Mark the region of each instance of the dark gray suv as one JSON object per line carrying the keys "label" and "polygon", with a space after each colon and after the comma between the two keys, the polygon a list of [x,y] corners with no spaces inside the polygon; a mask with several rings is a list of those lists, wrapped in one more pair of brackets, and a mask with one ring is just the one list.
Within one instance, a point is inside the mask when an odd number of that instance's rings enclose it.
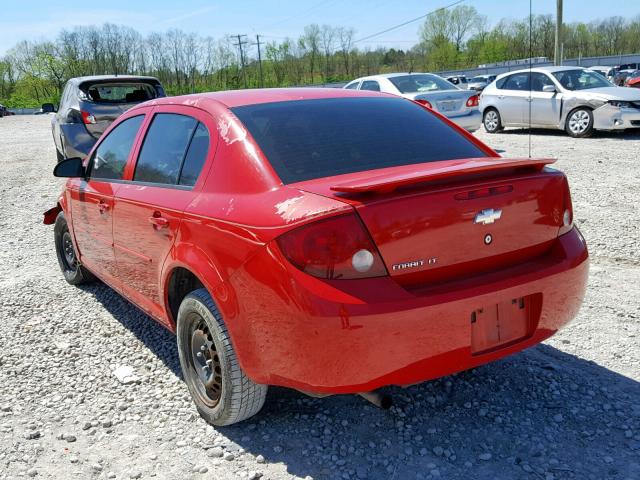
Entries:
{"label": "dark gray suv", "polygon": [[90,76],[73,78],[66,83],[57,113],[52,117],[52,129],[58,161],[67,158],[85,156],[108,126],[121,114],[133,106],[145,101],[166,96],[163,87],[156,78],[139,76]]}

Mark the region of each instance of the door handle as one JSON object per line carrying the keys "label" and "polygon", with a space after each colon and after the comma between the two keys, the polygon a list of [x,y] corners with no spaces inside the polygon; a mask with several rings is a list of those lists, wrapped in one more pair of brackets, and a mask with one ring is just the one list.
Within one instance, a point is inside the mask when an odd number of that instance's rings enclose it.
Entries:
{"label": "door handle", "polygon": [[498,99],[502,100],[503,98],[504,100],[504,95],[498,95]]}
{"label": "door handle", "polygon": [[100,201],[98,204],[98,208],[101,214],[104,213],[110,209],[110,205],[104,202],[105,201]]}
{"label": "door handle", "polygon": [[157,212],[157,216],[154,212],[154,216],[150,217],[149,218],[149,222],[152,224],[155,229],[159,229],[168,227],[169,223],[169,220],[163,217],[158,213]]}

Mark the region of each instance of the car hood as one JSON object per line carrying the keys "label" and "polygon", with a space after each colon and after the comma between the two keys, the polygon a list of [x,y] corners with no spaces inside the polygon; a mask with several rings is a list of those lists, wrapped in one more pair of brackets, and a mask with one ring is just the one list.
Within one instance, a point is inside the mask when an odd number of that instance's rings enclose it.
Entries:
{"label": "car hood", "polygon": [[583,99],[590,100],[606,100],[640,101],[640,92],[624,87],[601,87],[603,88],[598,88],[568,92],[571,96]]}

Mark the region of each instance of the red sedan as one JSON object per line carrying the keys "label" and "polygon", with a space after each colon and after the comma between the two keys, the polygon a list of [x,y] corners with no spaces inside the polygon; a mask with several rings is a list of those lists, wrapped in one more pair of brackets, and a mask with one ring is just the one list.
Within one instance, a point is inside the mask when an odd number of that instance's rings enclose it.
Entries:
{"label": "red sedan", "polygon": [[331,89],[275,89],[224,92],[153,100],[127,111],[109,128],[85,159],[69,159],[57,165],[54,174],[69,179],[57,205],[45,214],[45,224],[55,223],[55,242],[60,267],[69,284],[78,284],[98,277],[176,334],[184,377],[201,415],[213,425],[226,425],[246,419],[261,410],[269,385],[285,386],[316,395],[369,392],[384,386],[414,384],[484,364],[544,341],[575,316],[584,296],[589,259],[584,239],[575,225],[566,175],[548,167],[549,159],[506,159],[440,115],[412,101],[379,93]]}

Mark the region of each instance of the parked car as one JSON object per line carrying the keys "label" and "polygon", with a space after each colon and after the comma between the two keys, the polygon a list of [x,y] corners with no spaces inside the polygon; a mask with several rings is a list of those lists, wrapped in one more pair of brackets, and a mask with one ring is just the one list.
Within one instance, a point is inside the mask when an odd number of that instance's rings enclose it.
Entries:
{"label": "parked car", "polygon": [[497,75],[479,75],[474,77],[472,77],[468,82],[466,87],[470,90],[481,91],[488,85],[496,79]]}
{"label": "parked car", "polygon": [[625,86],[628,87],[640,88],[640,70],[636,70],[628,76],[627,77],[625,81]]}
{"label": "parked car", "polygon": [[0,118],[7,116],[8,109],[4,106],[5,105],[0,104]]}
{"label": "parked car", "polygon": [[594,71],[601,74],[602,75],[611,82],[616,71],[616,67],[608,66],[591,66],[593,67],[588,67],[588,70]]}
{"label": "parked car", "polygon": [[626,78],[630,75],[636,70],[633,69],[623,69],[625,70],[620,70],[615,73],[613,79],[613,84],[617,86],[624,86],[625,84]]}
{"label": "parked car", "polygon": [[588,254],[584,239],[574,224],[568,182],[563,172],[545,167],[554,160],[505,159],[479,140],[418,103],[378,92],[312,88],[233,91],[159,99],[130,109],[112,124],[85,159],[68,159],[55,166],[54,175],[69,178],[57,204],[45,214],[45,224],[54,223],[56,254],[65,279],[75,285],[99,277],[175,334],[184,378],[201,416],[214,425],[226,425],[246,419],[262,409],[269,384],[289,387],[318,396],[372,391],[386,385],[407,385],[447,375],[497,360],[547,339],[576,315],[583,297],[588,273]]}
{"label": "parked car", "polygon": [[52,130],[58,161],[68,157],[81,157],[87,154],[100,136],[119,115],[141,102],[165,96],[164,88],[155,77],[127,76],[90,76],[73,78],[67,82],[63,91],[58,111],[52,119]]}
{"label": "parked car", "polygon": [[505,127],[527,127],[563,129],[572,137],[587,137],[595,130],[620,130],[640,127],[640,93],[633,90],[614,86],[599,74],[580,67],[540,67],[529,70],[522,70],[500,75],[496,81],[485,89],[481,96],[480,106],[486,131],[490,133],[498,132]]}
{"label": "parked car", "polygon": [[478,108],[479,98],[474,92],[460,89],[437,75],[425,73],[390,73],[359,78],[349,83],[343,88],[354,90],[365,90],[378,91],[400,96],[416,101],[442,114],[463,128],[472,132],[480,128],[481,122],[481,116]]}
{"label": "parked car", "polygon": [[465,75],[455,75],[453,76],[449,76],[444,78],[451,83],[464,89],[468,87],[467,86],[468,81]]}

